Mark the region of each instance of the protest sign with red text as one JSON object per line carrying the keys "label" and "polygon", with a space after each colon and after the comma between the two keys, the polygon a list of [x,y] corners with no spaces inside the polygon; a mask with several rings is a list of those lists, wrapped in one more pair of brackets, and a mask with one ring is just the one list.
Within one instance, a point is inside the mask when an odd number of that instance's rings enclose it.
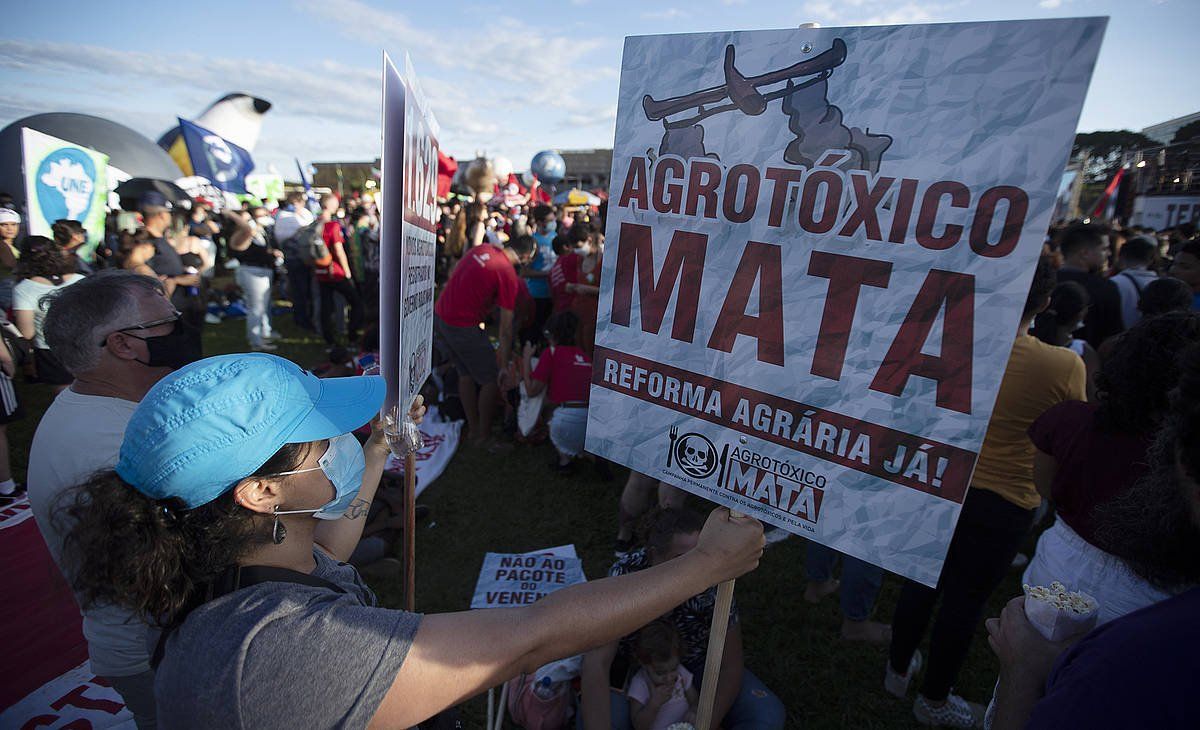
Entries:
{"label": "protest sign with red text", "polygon": [[624,52],[587,439],[587,450],[931,586],[936,583],[984,435],[1048,224],[1106,22],[1088,19],[715,33],[627,38]]}

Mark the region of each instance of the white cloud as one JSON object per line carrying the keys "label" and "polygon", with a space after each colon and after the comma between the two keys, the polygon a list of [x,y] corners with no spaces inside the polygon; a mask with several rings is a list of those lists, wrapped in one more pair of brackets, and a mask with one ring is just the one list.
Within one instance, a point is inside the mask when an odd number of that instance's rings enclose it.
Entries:
{"label": "white cloud", "polygon": [[838,13],[834,8],[833,3],[825,0],[817,0],[805,4],[802,9],[801,17],[805,18],[804,22],[832,22],[838,19]]}
{"label": "white cloud", "polygon": [[[52,79],[57,93],[39,94],[36,100],[9,93],[0,105],[0,117],[12,119],[38,112],[73,109],[122,122],[153,139],[174,124],[174,117],[197,114],[217,97],[237,89],[272,101],[255,155],[262,167],[271,162],[290,169],[293,155],[305,159],[372,159],[379,154],[380,74],[378,67],[358,67],[327,60],[288,65],[245,58],[219,58],[184,51],[147,53],[86,45],[0,40],[0,68],[21,73],[23,78]],[[405,48],[412,54],[421,84],[442,130],[439,140],[448,153],[467,158],[478,149],[524,161],[533,151],[574,141],[593,147],[597,126],[612,123],[613,114],[595,101],[616,97],[618,70],[611,66],[588,66],[586,56],[604,45],[587,28],[574,38],[512,20],[498,20],[456,36],[456,42],[414,27],[400,14],[380,11],[355,0],[334,7],[306,0],[295,4],[356,41]],[[491,49],[504,49],[508,56],[522,59],[522,78],[533,83],[504,78]],[[79,86],[78,94],[61,91],[67,85]],[[528,124],[530,113],[542,117],[537,125]]]}
{"label": "white cloud", "polygon": [[798,13],[794,16],[797,22],[819,22],[825,24],[850,25],[898,24],[929,22],[939,19],[948,5],[944,4],[910,1],[899,5],[893,0],[811,0],[803,5]]}
{"label": "white cloud", "polygon": [[747,0],[721,0],[722,4],[726,6],[737,6],[746,4]]}
{"label": "white cloud", "polygon": [[1046,9],[1054,9],[1058,8],[1063,4],[1063,0],[1040,0],[1039,4],[1038,2],[1039,7]]}
{"label": "white cloud", "polygon": [[606,125],[610,127],[615,123],[618,106],[614,103],[601,105],[569,113],[565,119],[559,124],[560,128],[586,128]]}
{"label": "white cloud", "polygon": [[689,13],[678,8],[673,7],[662,10],[642,13],[641,17],[645,19],[656,20],[670,20],[688,17]]}
{"label": "white cloud", "polygon": [[915,3],[908,3],[899,7],[881,12],[870,16],[863,20],[863,24],[893,25],[929,22],[937,19],[935,6],[928,6]]}

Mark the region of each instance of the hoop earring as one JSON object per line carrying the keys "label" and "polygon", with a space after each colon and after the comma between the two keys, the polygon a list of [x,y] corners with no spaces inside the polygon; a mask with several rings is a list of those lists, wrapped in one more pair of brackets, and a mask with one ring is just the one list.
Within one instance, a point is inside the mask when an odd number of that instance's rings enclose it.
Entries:
{"label": "hoop earring", "polygon": [[274,520],[272,531],[272,540],[275,545],[281,544],[286,537],[287,533],[286,526],[280,520],[278,505],[273,506]]}

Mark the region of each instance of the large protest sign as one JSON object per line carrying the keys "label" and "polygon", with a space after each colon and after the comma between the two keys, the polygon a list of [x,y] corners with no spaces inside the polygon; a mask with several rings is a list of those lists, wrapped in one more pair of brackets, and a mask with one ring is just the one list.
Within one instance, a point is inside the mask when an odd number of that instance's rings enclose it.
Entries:
{"label": "large protest sign", "polygon": [[530,605],[546,595],[567,586],[585,582],[581,559],[577,557],[573,544],[540,551],[518,554],[486,553],[471,605],[471,609],[507,607]]}
{"label": "large protest sign", "polygon": [[30,235],[52,236],[51,227],[59,219],[79,220],[87,232],[87,242],[78,250],[78,254],[88,260],[103,236],[109,187],[107,178],[108,156],[95,150],[24,127],[22,131],[22,150],[28,212],[27,230]]}
{"label": "large protest sign", "polygon": [[936,583],[984,435],[1048,224],[1106,21],[1100,18],[1034,21],[688,34],[628,38],[624,49],[587,443],[588,450],[926,584]]}
{"label": "large protest sign", "polygon": [[383,146],[380,194],[381,226],[380,298],[381,368],[389,386],[385,409],[397,407],[404,413],[430,373],[436,243],[437,205],[438,126],[420,88],[406,53],[404,74],[399,73],[385,52],[383,67]]}

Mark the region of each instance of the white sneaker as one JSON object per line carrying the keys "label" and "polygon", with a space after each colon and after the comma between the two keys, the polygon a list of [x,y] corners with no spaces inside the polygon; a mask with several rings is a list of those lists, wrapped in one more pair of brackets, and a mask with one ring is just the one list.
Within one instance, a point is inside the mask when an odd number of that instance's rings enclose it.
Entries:
{"label": "white sneaker", "polygon": [[886,690],[895,697],[902,698],[906,696],[911,680],[921,668],[923,663],[923,658],[920,651],[916,649],[911,659],[906,673],[902,675],[894,671],[889,660],[886,664],[885,681],[884,685]]}
{"label": "white sneaker", "polygon": [[922,695],[918,694],[917,698],[914,702],[913,711],[918,722],[923,725],[937,727],[960,728],[972,728],[976,726],[977,720],[976,714],[971,704],[961,697],[952,693],[947,696],[945,703],[940,706],[935,706]]}

